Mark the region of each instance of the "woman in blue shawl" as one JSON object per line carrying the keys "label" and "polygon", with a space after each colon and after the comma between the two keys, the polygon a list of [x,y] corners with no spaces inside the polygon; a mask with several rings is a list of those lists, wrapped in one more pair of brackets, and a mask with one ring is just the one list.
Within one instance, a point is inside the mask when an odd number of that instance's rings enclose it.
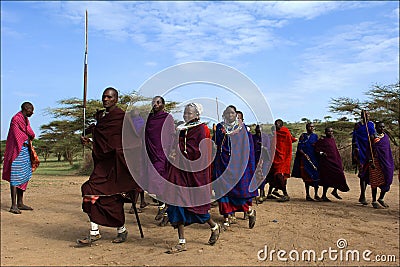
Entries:
{"label": "woman in blue shawl", "polygon": [[[302,133],[299,139],[297,150],[292,171],[292,176],[295,177],[302,178],[305,184],[306,196],[306,201],[320,200],[320,197],[318,195],[318,183],[319,179],[318,170],[318,160],[315,151],[314,145],[318,140],[318,135],[314,133],[314,124],[310,122],[306,124],[306,133]],[[310,195],[309,190],[310,186],[314,187],[314,200]]]}
{"label": "woman in blue shawl", "polygon": [[238,120],[235,106],[230,105],[225,110],[223,114],[224,122],[218,123],[215,134],[213,138],[217,148],[216,155],[214,160],[213,179],[218,180],[218,185],[214,189],[217,197],[222,196],[218,199],[220,215],[223,215],[225,220],[224,225],[229,227],[230,223],[230,216],[236,212],[246,212],[249,217],[249,229],[253,228],[256,220],[256,211],[251,209],[252,203],[252,198],[258,195],[257,186],[252,186],[253,190],[249,189],[255,170],[255,160],[254,147],[251,136],[242,121]]}

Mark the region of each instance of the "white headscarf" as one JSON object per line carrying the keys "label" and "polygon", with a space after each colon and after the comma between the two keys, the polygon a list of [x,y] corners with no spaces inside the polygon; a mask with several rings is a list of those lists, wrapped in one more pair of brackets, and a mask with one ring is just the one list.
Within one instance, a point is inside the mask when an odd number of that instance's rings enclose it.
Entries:
{"label": "white headscarf", "polygon": [[190,103],[185,106],[188,106],[195,107],[197,112],[199,116],[203,113],[203,106],[199,103]]}

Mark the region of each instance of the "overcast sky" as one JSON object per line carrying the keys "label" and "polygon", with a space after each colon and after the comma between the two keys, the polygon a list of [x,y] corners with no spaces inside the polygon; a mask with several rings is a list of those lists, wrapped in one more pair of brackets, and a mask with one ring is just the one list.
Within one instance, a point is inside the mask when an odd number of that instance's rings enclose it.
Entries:
{"label": "overcast sky", "polygon": [[343,96],[365,100],[364,93],[375,84],[383,85],[395,83],[399,78],[399,1],[352,1],[302,2],[298,1],[260,2],[129,2],[82,1],[49,2],[1,1],[1,140],[6,139],[10,119],[20,108],[21,102],[30,101],[35,105],[35,112],[30,121],[38,137],[40,125],[47,124],[53,119],[44,113],[46,108],[56,107],[59,100],[73,97],[82,98],[85,37],[85,9],[89,13],[88,34],[88,99],[100,99],[104,87],[113,86],[123,93],[138,91],[149,78],[171,66],[194,61],[209,61],[224,65],[241,73],[259,88],[264,97],[258,100],[253,93],[235,96],[223,88],[207,84],[182,87],[166,95],[166,99],[182,102],[199,98],[218,99],[225,104],[233,104],[245,112],[245,122],[254,122],[254,116],[243,101],[249,99],[247,104],[251,106],[268,104],[274,119],[281,118],[285,121],[299,121],[304,117],[311,119],[322,119],[326,116],[339,117],[328,112],[329,99]]}

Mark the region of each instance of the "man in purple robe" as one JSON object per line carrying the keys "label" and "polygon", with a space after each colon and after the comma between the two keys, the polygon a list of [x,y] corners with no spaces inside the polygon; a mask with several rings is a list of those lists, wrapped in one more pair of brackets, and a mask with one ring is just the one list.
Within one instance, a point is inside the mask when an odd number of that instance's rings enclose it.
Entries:
{"label": "man in purple robe", "polygon": [[331,187],[335,189],[332,192],[333,195],[338,195],[337,190],[344,192],[346,192],[350,190],[347,184],[343,169],[342,160],[338,151],[335,140],[333,136],[333,130],[330,126],[325,129],[325,137],[321,137],[315,144],[315,151],[320,157],[318,170],[319,170],[320,185],[323,185],[323,190],[322,201],[330,202],[326,195],[328,188]]}
{"label": "man in purple robe", "polygon": [[374,136],[376,132],[372,121],[369,121],[369,115],[365,110],[361,110],[361,121],[355,124],[354,129],[352,133],[352,160],[353,164],[357,166],[359,170],[360,186],[360,193],[359,202],[364,205],[369,204],[366,200],[365,194],[367,183],[362,177],[366,176],[362,173],[363,167],[367,162],[367,151],[370,150],[371,143],[370,142],[370,136]]}
{"label": "man in purple robe", "polygon": [[145,158],[145,177],[148,178],[146,188],[150,194],[154,194],[158,200],[160,205],[159,204],[158,212],[155,218],[157,220],[162,220],[159,226],[165,226],[168,221],[168,217],[166,213],[167,207],[163,200],[163,194],[165,194],[162,184],[164,182],[160,179],[168,179],[167,163],[168,163],[167,157],[170,153],[172,148],[175,134],[175,127],[173,118],[169,113],[165,112],[165,101],[163,97],[159,96],[155,96],[152,101],[152,109],[147,119],[145,127],[145,136],[144,138],[147,155]]}

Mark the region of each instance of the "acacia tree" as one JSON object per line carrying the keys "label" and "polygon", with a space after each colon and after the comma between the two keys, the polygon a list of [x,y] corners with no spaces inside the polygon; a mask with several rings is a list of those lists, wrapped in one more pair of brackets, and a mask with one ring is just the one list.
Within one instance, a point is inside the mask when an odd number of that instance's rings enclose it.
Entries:
{"label": "acacia tree", "polygon": [[364,94],[368,96],[367,101],[362,101],[345,97],[334,99],[331,100],[330,111],[336,113],[345,114],[357,117],[360,117],[361,111],[363,109],[368,110],[371,120],[376,121],[384,121],[388,135],[394,145],[392,147],[395,164],[395,166],[398,170],[399,166],[400,150],[398,145],[400,136],[399,124],[400,116],[400,81],[394,84],[384,85],[375,85]]}
{"label": "acacia tree", "polygon": [[369,98],[365,101],[360,101],[359,99],[355,99],[344,97],[336,98],[332,99],[329,107],[330,111],[335,113],[357,117],[361,117],[361,110],[368,110],[371,119],[375,121],[383,121],[390,133],[391,139],[396,146],[399,142],[399,130],[400,108],[400,82],[388,85],[375,85],[365,93]]}

